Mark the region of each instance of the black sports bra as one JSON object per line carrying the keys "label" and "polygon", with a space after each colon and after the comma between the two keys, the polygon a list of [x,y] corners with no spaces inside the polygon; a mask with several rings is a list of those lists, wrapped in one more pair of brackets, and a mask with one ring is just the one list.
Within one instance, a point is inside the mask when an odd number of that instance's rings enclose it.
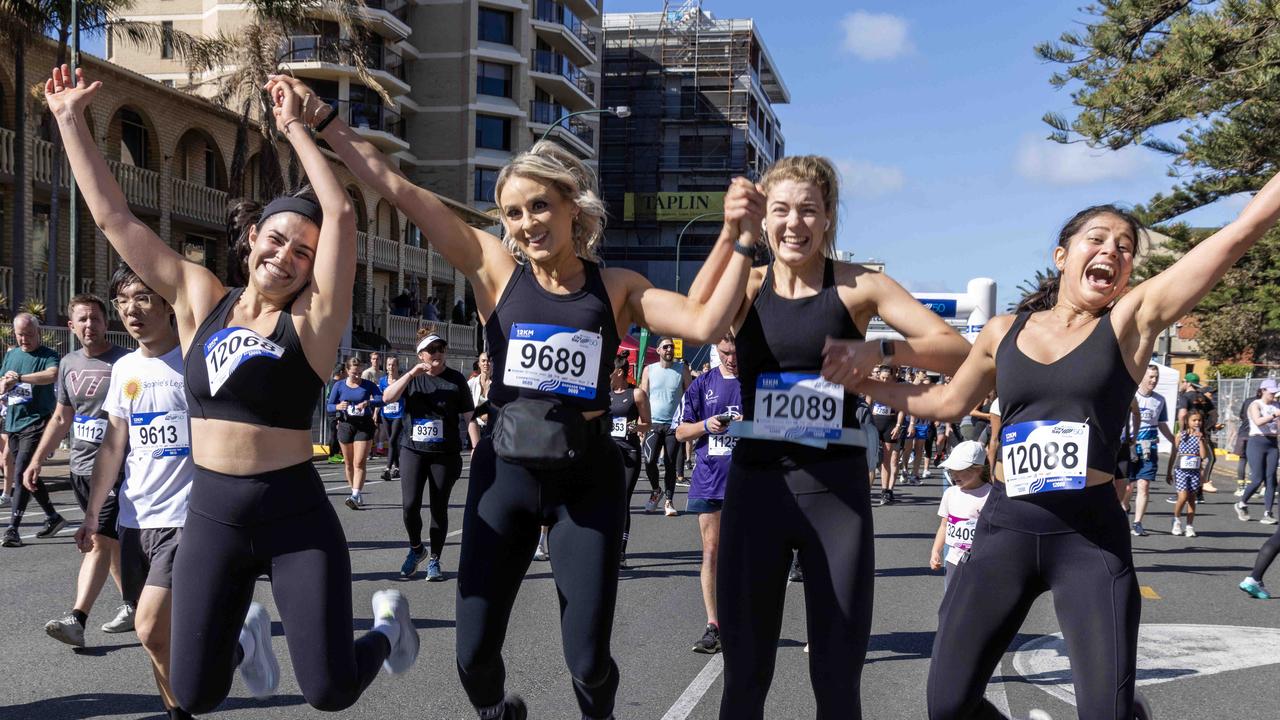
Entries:
{"label": "black sports bra", "polygon": [[324,383],[307,361],[290,312],[292,302],[280,312],[275,329],[265,338],[247,327],[226,327],[227,317],[245,288],[233,288],[223,297],[199,327],[186,356],[184,369],[185,387],[191,417],[226,420],[270,427],[303,430],[311,429],[313,414]]}

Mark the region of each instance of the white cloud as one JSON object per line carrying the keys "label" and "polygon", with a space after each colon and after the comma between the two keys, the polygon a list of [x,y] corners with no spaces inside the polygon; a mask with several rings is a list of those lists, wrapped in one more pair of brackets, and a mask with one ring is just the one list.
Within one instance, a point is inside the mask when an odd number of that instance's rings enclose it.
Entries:
{"label": "white cloud", "polygon": [[857,160],[843,160],[836,163],[841,176],[841,188],[844,193],[852,197],[868,198],[880,196],[901,190],[905,183],[905,175],[901,168]]}
{"label": "white cloud", "polygon": [[843,49],[863,60],[871,61],[892,59],[905,54],[913,49],[908,36],[908,25],[905,19],[894,15],[855,11],[845,16],[841,21],[844,32]]}
{"label": "white cloud", "polygon": [[1117,151],[1091,148],[1082,143],[1062,144],[1036,136],[1027,135],[1020,140],[1017,150],[1015,164],[1018,174],[1027,179],[1058,186],[1083,185],[1104,181],[1130,178],[1144,170],[1150,161],[1142,149],[1130,146]]}

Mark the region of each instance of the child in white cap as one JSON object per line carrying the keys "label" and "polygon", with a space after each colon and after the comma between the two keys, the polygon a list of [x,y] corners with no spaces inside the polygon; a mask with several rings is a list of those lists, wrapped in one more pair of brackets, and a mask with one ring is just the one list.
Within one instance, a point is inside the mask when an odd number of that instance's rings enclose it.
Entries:
{"label": "child in white cap", "polygon": [[971,549],[979,515],[988,497],[991,487],[985,474],[986,449],[980,442],[966,441],[958,444],[941,465],[947,475],[950,485],[942,496],[938,512],[941,521],[933,543],[929,567],[934,570],[945,568],[944,592],[954,567],[958,565]]}

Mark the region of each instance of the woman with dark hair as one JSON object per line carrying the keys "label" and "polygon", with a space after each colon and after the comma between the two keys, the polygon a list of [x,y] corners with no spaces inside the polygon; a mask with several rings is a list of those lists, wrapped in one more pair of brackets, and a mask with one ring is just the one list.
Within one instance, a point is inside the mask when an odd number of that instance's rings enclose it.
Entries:
{"label": "woman with dark hair", "polygon": [[640,439],[644,434],[650,421],[647,398],[644,393],[628,380],[629,364],[628,355],[624,353],[614,358],[613,370],[610,376],[610,408],[611,428],[610,433],[622,457],[627,487],[627,507],[618,566],[626,569],[626,551],[631,523],[630,503],[642,468]]}
{"label": "woman with dark hair", "polygon": [[1123,428],[1158,335],[1193,308],[1280,217],[1280,179],[1274,178],[1260,190],[1238,218],[1198,244],[1166,270],[1130,289],[1129,282],[1144,229],[1133,215],[1112,205],[1093,206],[1074,215],[1061,230],[1052,255],[1059,274],[1011,315],[991,319],[950,384],[906,387],[865,380],[836,347],[829,351],[824,375],[917,416],[947,420],[963,416],[995,387],[999,398],[1001,458],[995,468],[996,483],[977,525],[973,554],[959,567],[942,601],[927,692],[930,719],[1003,717],[982,695],[993,672],[1038,595],[1050,590],[1070,656],[1077,706],[1081,718],[1149,718],[1149,708],[1135,693],[1136,655],[1141,601],[1131,553],[1129,525],[1112,488]]}
{"label": "woman with dark hair", "polygon": [[343,362],[344,380],[334,384],[328,397],[327,410],[338,417],[336,431],[344,462],[345,477],[352,494],[344,502],[351,510],[360,510],[364,505],[363,489],[366,478],[366,468],[376,430],[374,414],[383,404],[382,392],[377,384],[361,376],[362,362],[358,356],[350,356]]}
{"label": "woman with dark hair", "polygon": [[[732,256],[713,272],[700,272],[701,284],[714,287],[702,301],[656,288],[645,277],[628,269],[600,267],[597,256],[606,216],[593,169],[555,142],[543,141],[517,156],[498,175],[494,197],[504,228],[502,239],[467,225],[431,192],[411,183],[377,149],[332,115],[326,116],[320,135],[356,176],[404,212],[449,263],[465,274],[473,287],[495,371],[488,401],[493,409],[491,438],[482,438],[472,457],[458,571],[457,662],[463,686],[481,718],[523,718],[523,701],[505,694],[506,674],[501,652],[511,609],[537,543],[539,525],[548,524],[556,557],[552,570],[559,594],[562,641],[580,710],[585,718],[611,717],[620,676],[610,650],[626,499],[623,462],[610,435],[608,376],[623,333],[632,323],[701,343],[722,336],[745,282],[763,209],[748,193],[751,183],[738,178],[725,199],[726,222],[719,241]],[[314,94],[295,78],[276,76],[274,82],[314,99]]]}
{"label": "woman with dark hair", "polygon": [[102,83],[86,85],[80,70],[74,82],[64,64],[45,84],[46,98],[64,139],[67,157],[96,223],[125,262],[174,309],[183,352],[195,474],[183,539],[175,561],[173,587],[172,688],[180,706],[189,713],[211,712],[227,695],[237,665],[252,695],[273,693],[280,673],[271,646],[270,620],[262,606],[251,605],[257,577],[267,572],[284,627],[296,676],[306,701],[318,709],[336,711],[353,705],[381,668],[403,673],[415,661],[419,642],[403,595],[390,589],[373,594],[374,629],[352,642],[351,567],[344,533],[312,463],[311,421],[315,403],[350,315],[355,271],[354,214],[350,201],[307,127],[319,120],[303,98],[284,85],[270,87],[276,129],[289,141],[316,193],[276,198],[264,207],[244,202],[237,208],[232,237],[245,259],[248,281],[244,288],[226,288],[204,267],[187,261],[135,217],[88,130],[83,113]]}
{"label": "woman with dark hair", "polygon": [[[387,422],[388,452],[388,463],[381,477],[383,481],[389,481],[400,477],[400,446],[403,427],[402,418],[402,411],[403,405],[400,401],[386,402],[384,397],[384,404],[379,413],[380,417]],[[390,354],[385,361],[385,374],[378,381],[379,390],[384,393],[389,384],[393,383],[401,377],[399,366],[399,357]]]}

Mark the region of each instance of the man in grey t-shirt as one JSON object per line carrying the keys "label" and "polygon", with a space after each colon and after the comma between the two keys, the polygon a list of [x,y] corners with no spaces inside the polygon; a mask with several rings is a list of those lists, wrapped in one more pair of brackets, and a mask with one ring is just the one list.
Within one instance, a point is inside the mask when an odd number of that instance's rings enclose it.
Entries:
{"label": "man in grey t-shirt", "polygon": [[[129,352],[107,340],[107,309],[104,301],[92,295],[78,295],[68,304],[69,326],[83,347],[63,357],[59,363],[55,389],[57,405],[22,479],[23,483],[34,484],[40,475],[42,462],[70,432],[70,484],[82,511],[86,508],[90,494],[90,480],[98,450],[106,432],[107,420],[103,405],[111,377],[112,364]],[[64,616],[47,622],[44,629],[52,638],[83,648],[85,621],[110,572],[120,588],[120,552],[117,528],[117,493],[113,491],[104,506],[94,549],[83,557],[73,609]],[[106,632],[125,632],[133,629],[132,608],[126,603],[118,609],[115,619],[101,627]]]}

